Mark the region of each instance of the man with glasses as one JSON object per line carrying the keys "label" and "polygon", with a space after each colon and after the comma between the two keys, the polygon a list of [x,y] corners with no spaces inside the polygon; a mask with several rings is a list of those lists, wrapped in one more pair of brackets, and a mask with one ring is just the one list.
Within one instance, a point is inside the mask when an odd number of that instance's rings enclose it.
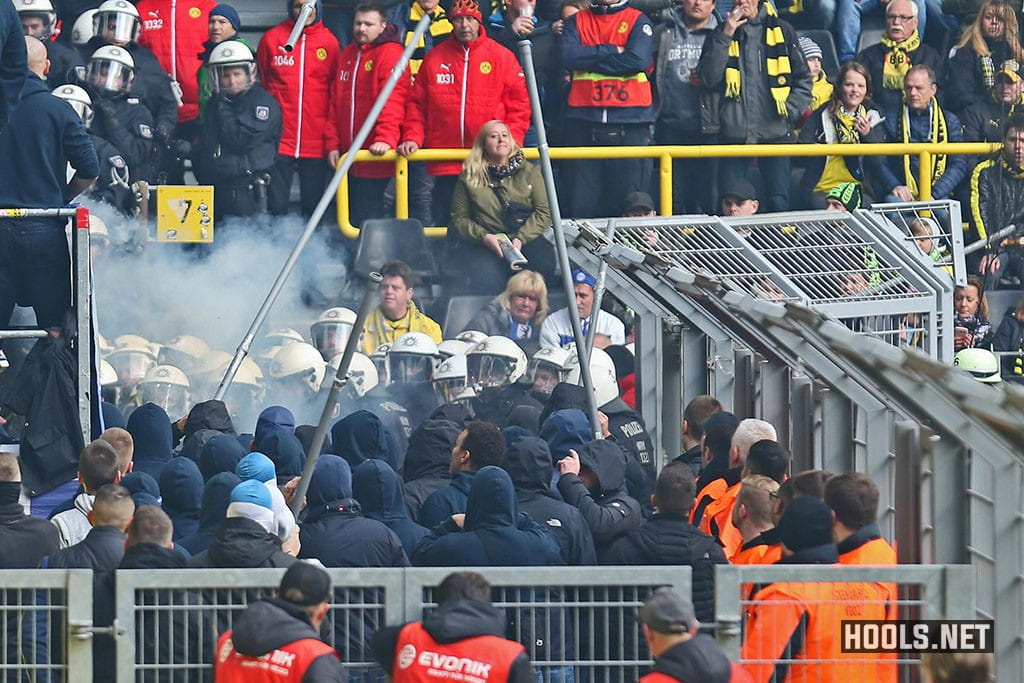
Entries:
{"label": "man with glasses", "polygon": [[[874,104],[879,111],[884,112],[899,106],[903,99],[904,78],[913,66],[926,65],[935,71],[937,85],[944,82],[945,61],[934,48],[924,44],[923,16],[919,17],[920,6],[909,0],[892,0],[886,8],[886,28],[880,42],[866,48],[857,55],[857,60],[868,69]],[[842,10],[843,4],[855,0],[841,0],[838,26],[840,32],[839,43],[840,63],[852,58],[860,28],[860,14],[856,14],[855,27],[851,28],[845,21]],[[854,32],[849,44],[845,43],[842,33],[847,31]],[[864,0],[857,7],[873,4],[876,0]]]}

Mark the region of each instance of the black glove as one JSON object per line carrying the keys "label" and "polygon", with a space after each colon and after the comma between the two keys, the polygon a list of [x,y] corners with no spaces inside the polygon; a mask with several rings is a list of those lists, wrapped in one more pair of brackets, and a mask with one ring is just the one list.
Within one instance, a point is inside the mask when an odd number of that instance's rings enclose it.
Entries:
{"label": "black glove", "polygon": [[108,130],[116,130],[121,128],[117,113],[117,109],[111,101],[101,96],[97,96],[92,98],[94,112],[102,119]]}

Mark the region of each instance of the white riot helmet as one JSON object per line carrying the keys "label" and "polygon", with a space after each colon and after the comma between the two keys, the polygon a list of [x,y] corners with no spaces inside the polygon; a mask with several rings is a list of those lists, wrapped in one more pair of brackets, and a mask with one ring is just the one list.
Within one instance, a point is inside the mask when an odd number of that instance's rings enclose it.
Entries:
{"label": "white riot helmet", "polygon": [[467,368],[467,357],[463,354],[458,354],[443,360],[435,370],[432,382],[436,393],[441,401],[448,404],[475,397],[475,393],[466,384]]}
{"label": "white riot helmet", "polygon": [[[378,376],[377,369],[372,360],[362,353],[354,352],[348,369],[346,387],[350,387],[355,396],[361,397],[378,385]],[[330,360],[329,365],[331,373],[324,381],[324,386],[329,386],[340,365],[343,354],[338,354]]]}
{"label": "white riot helmet", "polygon": [[473,330],[466,330],[454,336],[456,340],[465,342],[471,345],[471,347],[476,345],[486,340],[489,337],[484,332]]}
{"label": "white riot helmet", "polygon": [[139,14],[135,6],[126,0],[106,0],[97,9],[93,19],[93,35],[102,37],[106,44],[116,43],[125,44],[136,41],[140,33],[141,25]]}
{"label": "white riot helmet", "polygon": [[[589,367],[597,405],[602,406],[619,397],[619,392],[614,363],[611,357],[603,350],[595,348],[591,350]],[[569,373],[566,381],[579,386],[583,386],[579,360],[574,344],[568,347],[571,353],[568,363]]]}
{"label": "white riot helmet", "polygon": [[540,394],[550,396],[556,385],[567,380],[570,369],[569,360],[574,356],[574,352],[568,348],[556,347],[543,347],[534,354],[528,366],[527,374],[533,385],[533,390]]}
{"label": "white riot helmet", "polygon": [[[55,96],[68,102],[82,121],[86,128],[90,128],[93,118],[93,108],[91,99],[87,92],[79,86],[71,84],[67,84],[58,87],[51,93]],[[90,216],[90,229],[94,230],[92,223],[98,220],[92,213]]]}
{"label": "white riot helmet", "polygon": [[[30,35],[42,41],[48,40],[53,34],[56,25],[57,15],[51,0],[14,0],[15,7],[19,14],[26,35]],[[25,26],[25,21],[31,21],[30,26]]]}
{"label": "white riot helmet", "polygon": [[441,360],[449,358],[456,355],[464,355],[473,345],[468,342],[455,339],[448,339],[442,341],[438,346],[438,350]]}
{"label": "white riot helmet", "polygon": [[301,334],[297,331],[291,328],[276,328],[265,334],[265,340],[271,345],[277,345],[282,346],[293,343],[300,343],[305,341]]}
{"label": "white riot helmet", "polygon": [[123,335],[115,340],[115,348],[108,354],[107,359],[116,372],[118,379],[118,384],[123,388],[134,386],[143,379],[148,371],[156,365],[156,358],[148,341],[135,335]]}
{"label": "white riot helmet", "polygon": [[176,336],[162,346],[158,355],[158,362],[162,365],[171,365],[190,373],[199,369],[202,365],[204,359],[210,352],[210,346],[203,340],[195,336],[186,334]]}
{"label": "white riot helmet", "polygon": [[352,333],[356,320],[356,313],[348,308],[340,307],[335,307],[324,311],[310,328],[312,343],[321,353],[325,359],[332,359],[343,352],[349,338]]}
{"label": "white riot helmet", "polygon": [[113,366],[106,360],[100,359],[99,364],[99,374],[98,378],[101,391],[102,400],[115,405],[119,404],[120,400],[120,388],[118,385],[118,376]]}
{"label": "white riot helmet", "polygon": [[504,336],[497,335],[489,337],[472,348],[467,354],[467,385],[478,391],[484,388],[502,386],[512,384],[525,374],[527,367],[527,357],[522,348],[513,340]]}
{"label": "white riot helmet", "polygon": [[[232,417],[239,416],[249,417],[255,415],[262,403],[264,392],[264,375],[258,364],[250,358],[244,358],[238,368],[232,382],[227,388],[223,399]],[[224,376],[230,364],[231,356],[227,361],[218,367],[214,372],[213,376],[217,381]]]}
{"label": "white riot helmet", "polygon": [[282,347],[279,345],[274,345],[253,354],[253,358],[266,375],[269,373],[269,369],[274,357]]}
{"label": "white riot helmet", "polygon": [[[109,45],[97,49],[92,55],[89,61],[86,78],[88,82],[99,90],[115,94],[122,94],[128,92],[134,79],[135,67],[134,60],[129,52],[125,48]],[[115,0],[122,3],[124,0]]]}
{"label": "white riot helmet", "polygon": [[277,380],[286,379],[299,379],[313,394],[319,390],[326,372],[326,364],[317,348],[303,342],[284,345],[274,356],[269,369],[269,376]]}
{"label": "white riot helmet", "polygon": [[254,55],[247,45],[237,40],[229,40],[217,44],[212,51],[207,62],[207,67],[212,93],[228,96],[236,96],[250,89],[256,83],[256,64]]}
{"label": "white riot helmet", "polygon": [[390,383],[411,384],[421,382],[429,382],[432,377],[434,362],[438,354],[437,344],[426,334],[421,332],[411,332],[398,337],[393,343],[387,355],[388,376]]}
{"label": "white riot helmet", "polygon": [[87,44],[91,40],[94,35],[93,22],[97,10],[93,9],[89,9],[82,13],[75,21],[71,29],[71,41],[77,47],[81,47]]}
{"label": "white riot helmet", "polygon": [[162,407],[172,419],[186,415],[189,408],[190,383],[186,374],[178,368],[170,365],[157,365],[149,370],[138,386],[140,403],[152,402]]}
{"label": "white riot helmet", "polygon": [[374,364],[378,374],[378,383],[385,385],[388,383],[388,379],[387,356],[392,345],[389,341],[380,345],[371,353],[369,357]]}

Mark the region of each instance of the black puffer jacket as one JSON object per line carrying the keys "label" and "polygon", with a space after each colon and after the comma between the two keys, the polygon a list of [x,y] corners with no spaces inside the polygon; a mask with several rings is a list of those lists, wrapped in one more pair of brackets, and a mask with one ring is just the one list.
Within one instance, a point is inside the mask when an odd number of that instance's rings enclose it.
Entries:
{"label": "black puffer jacket", "polygon": [[655,660],[652,671],[664,674],[678,681],[700,681],[704,683],[730,683],[733,666],[712,637],[704,634],[700,634],[690,639],[676,644],[667,649]]}
{"label": "black puffer jacket", "polygon": [[188,562],[189,568],[236,568],[287,567],[295,562],[295,558],[281,551],[281,542],[278,537],[266,531],[259,523],[245,517],[231,517],[223,520],[217,530],[213,542],[208,549],[190,558]]}
{"label": "black puffer jacket", "polygon": [[713,538],[691,525],[684,516],[668,514],[655,514],[640,528],[632,531],[618,539],[602,559],[605,564],[630,565],[675,565],[692,567],[692,599],[698,621],[709,623],[714,620],[714,564],[726,564],[727,560],[722,549]]}

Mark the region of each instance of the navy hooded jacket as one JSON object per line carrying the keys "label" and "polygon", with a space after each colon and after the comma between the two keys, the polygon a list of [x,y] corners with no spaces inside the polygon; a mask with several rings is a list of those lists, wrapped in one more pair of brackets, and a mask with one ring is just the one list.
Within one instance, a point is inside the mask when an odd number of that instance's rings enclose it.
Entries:
{"label": "navy hooded jacket", "polygon": [[353,473],[352,484],[354,496],[361,506],[363,515],[368,518],[382,522],[399,537],[407,555],[411,555],[417,544],[429,532],[426,528],[416,523],[409,517],[404,498],[401,484],[396,473],[384,462],[377,460],[368,460],[357,467]]}
{"label": "navy hooded jacket", "polygon": [[275,468],[279,485],[287,482],[293,478],[302,474],[305,458],[305,454],[301,443],[294,433],[281,429],[276,429],[254,442],[253,449],[263,453],[273,461]]}
{"label": "navy hooded jacket", "polygon": [[451,452],[462,428],[459,424],[445,419],[430,419],[421,424],[412,434],[407,452],[404,473],[406,503],[412,517],[418,519],[423,503],[433,492],[446,486],[451,478],[449,471],[451,459]]}
{"label": "navy hooded jacket", "polygon": [[374,414],[364,410],[360,410],[350,414],[334,424],[331,429],[332,443],[334,450],[354,468],[368,459],[379,459],[385,461],[397,472],[401,469],[401,457],[393,450],[394,442],[388,438],[387,433],[380,419]]}
{"label": "navy hooded jacket", "polygon": [[173,539],[177,541],[186,536],[193,534],[198,530],[204,483],[199,468],[191,459],[178,457],[171,460],[162,470],[158,481],[163,499],[163,509],[173,522]]}
{"label": "navy hooded jacket", "polygon": [[164,465],[172,459],[173,438],[170,420],[164,409],[153,403],[145,403],[132,412],[128,420],[127,430],[132,436],[134,444],[133,467],[134,471],[143,471],[157,480]]}
{"label": "navy hooded jacket", "polygon": [[484,466],[474,477],[468,500],[463,529],[450,518],[433,528],[417,547],[412,559],[417,566],[545,566],[559,564],[561,560],[559,543],[547,528],[536,523],[529,515],[519,512],[512,480],[504,470],[495,466]]}
{"label": "navy hooded jacket", "polygon": [[238,463],[248,452],[239,442],[237,438],[226,434],[219,434],[210,438],[203,446],[199,459],[199,468],[206,482],[219,473],[228,472],[233,473]]}
{"label": "navy hooded jacket", "polygon": [[597,563],[592,535],[579,510],[552,495],[549,487],[552,464],[550,451],[546,442],[538,437],[527,436],[510,441],[506,453],[506,467],[515,487],[519,509],[528,514],[537,522],[548,527],[559,542],[563,564],[570,565],[593,565]]}
{"label": "navy hooded jacket", "polygon": [[423,503],[417,521],[422,525],[430,529],[443,522],[454,514],[463,513],[467,511],[468,498],[473,480],[476,476],[476,471],[459,471],[453,474],[448,485],[434,491]]}
{"label": "navy hooded jacket", "polygon": [[156,479],[143,471],[133,471],[121,478],[119,484],[129,490],[137,507],[144,505],[154,505],[162,507],[163,502],[160,487]]}
{"label": "navy hooded jacket", "polygon": [[179,543],[190,553],[194,555],[208,549],[214,538],[218,526],[225,517],[230,500],[231,491],[242,481],[232,470],[231,472],[219,472],[208,480],[203,491],[200,512],[198,529],[192,534],[182,538]]}
{"label": "navy hooded jacket", "polygon": [[352,476],[348,463],[342,458],[329,453],[318,457],[307,494],[307,505],[304,521],[300,528],[301,558],[318,558],[326,567],[395,567],[408,566],[408,559],[399,537],[379,521],[363,517],[358,504],[352,497]]}
{"label": "navy hooded jacket", "polygon": [[282,429],[294,433],[295,427],[295,420],[294,416],[290,410],[281,406],[270,406],[262,411],[258,417],[253,440],[258,441],[276,429]]}

